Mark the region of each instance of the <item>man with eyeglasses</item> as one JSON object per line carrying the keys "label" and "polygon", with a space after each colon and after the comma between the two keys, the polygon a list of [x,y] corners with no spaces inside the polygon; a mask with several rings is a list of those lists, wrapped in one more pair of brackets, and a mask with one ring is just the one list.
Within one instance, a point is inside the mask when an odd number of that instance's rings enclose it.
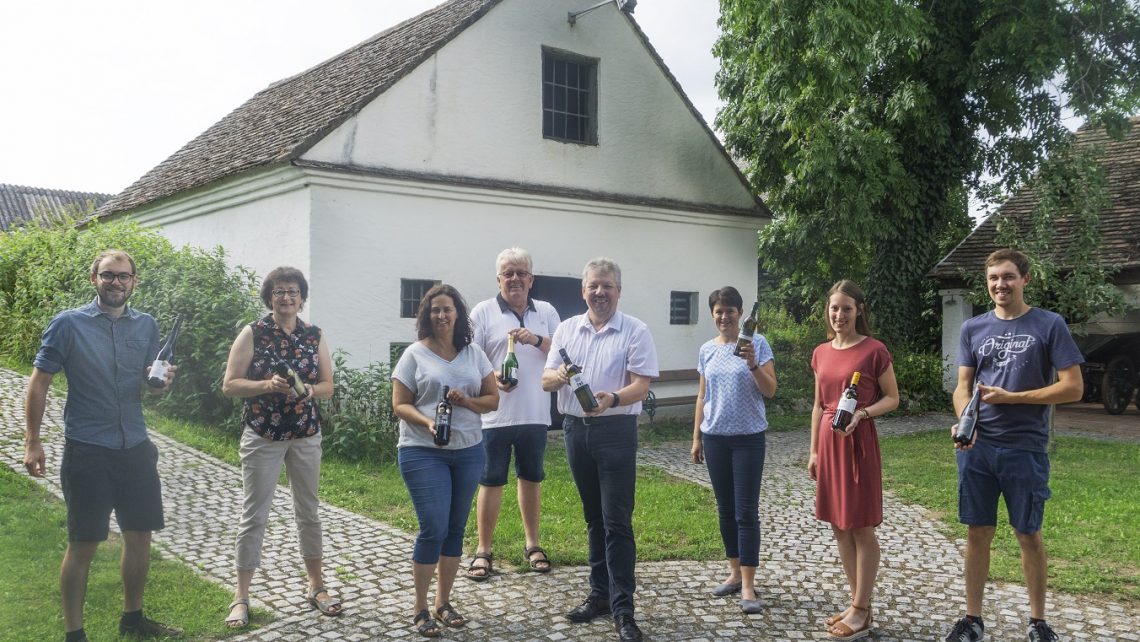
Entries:
{"label": "man with eyeglasses", "polygon": [[495,261],[499,294],[478,304],[471,311],[474,342],[482,348],[497,369],[507,356],[508,337],[513,337],[518,365],[515,385],[500,381],[500,372],[495,372],[500,397],[498,410],[481,415],[486,457],[477,500],[478,549],[466,575],[474,581],[485,581],[492,573],[492,541],[499,514],[513,448],[517,481],[517,497],[525,535],[524,559],[533,571],[543,573],[551,571],[550,559],[539,545],[540,485],[545,476],[543,463],[550,417],[550,395],[542,389],[541,378],[552,335],[560,320],[552,304],[529,297],[534,278],[532,256],[523,248],[513,247],[502,251]]}
{"label": "man with eyeglasses", "polygon": [[[155,319],[126,305],[137,282],[135,262],[125,251],[107,250],[99,254],[91,265],[90,279],[97,297],[89,304],[57,314],[45,329],[27,390],[25,407],[26,435],[24,464],[30,476],[44,477],[46,462],[40,431],[48,390],[55,374],[64,370],[69,385],[64,413],[64,448],[59,475],[67,507],[69,543],[62,562],[60,585],[66,642],[86,642],[83,626],[88,570],[99,543],[108,537],[110,513],[114,511],[121,531],[123,547],[121,567],[125,605],[120,620],[120,634],[147,637],[179,637],[183,632],[142,616],[143,593],[149,566],[151,533],[164,527],[156,448],[147,435],[140,402],[151,360],[158,351],[159,331]],[[151,389],[157,395],[168,389],[178,368],[172,366],[166,371],[164,387]]]}

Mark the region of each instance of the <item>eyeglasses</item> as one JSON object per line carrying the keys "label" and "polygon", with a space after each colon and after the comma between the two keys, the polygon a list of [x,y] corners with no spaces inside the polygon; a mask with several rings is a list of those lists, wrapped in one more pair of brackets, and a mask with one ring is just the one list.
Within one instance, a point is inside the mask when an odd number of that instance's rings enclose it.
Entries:
{"label": "eyeglasses", "polygon": [[115,273],[115,272],[106,271],[98,273],[99,279],[104,283],[111,283],[117,280],[119,282],[125,284],[130,282],[134,278],[135,274],[126,272]]}
{"label": "eyeglasses", "polygon": [[300,291],[295,289],[286,290],[284,289],[275,289],[271,292],[274,298],[282,299],[286,297],[294,299],[300,296]]}
{"label": "eyeglasses", "polygon": [[533,276],[531,272],[523,271],[508,270],[500,273],[499,275],[505,279],[509,279],[517,277],[523,279]]}

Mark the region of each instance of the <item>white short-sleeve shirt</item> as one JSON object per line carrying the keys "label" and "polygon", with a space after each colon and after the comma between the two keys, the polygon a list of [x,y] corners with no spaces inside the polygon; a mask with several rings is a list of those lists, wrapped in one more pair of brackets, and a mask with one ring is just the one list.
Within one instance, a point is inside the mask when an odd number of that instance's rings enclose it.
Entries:
{"label": "white short-sleeve shirt", "polygon": [[[558,349],[565,349],[572,362],[582,368],[584,378],[594,392],[615,392],[630,383],[630,373],[654,378],[660,374],[654,342],[646,324],[636,318],[617,311],[601,330],[595,330],[586,313],[572,317],[562,322],[555,332],[552,345],[546,361],[546,367],[554,369],[563,363]],[[558,389],[558,410],[564,414],[581,417],[585,413],[568,385]],[[639,415],[642,407],[641,399],[633,403],[606,410],[602,415]]]}
{"label": "white short-sleeve shirt", "polygon": [[[476,304],[470,315],[474,334],[474,343],[482,348],[496,370],[500,368],[507,352],[507,332],[523,326],[548,342],[559,324],[559,315],[552,305],[544,301],[530,299],[521,318],[498,296]],[[482,425],[484,429],[506,426],[537,424],[546,425],[550,423],[550,394],[542,390],[541,381],[546,359],[542,350],[532,345],[522,345],[516,342],[515,350],[518,361],[518,385],[509,392],[499,390],[499,409],[482,415]]]}

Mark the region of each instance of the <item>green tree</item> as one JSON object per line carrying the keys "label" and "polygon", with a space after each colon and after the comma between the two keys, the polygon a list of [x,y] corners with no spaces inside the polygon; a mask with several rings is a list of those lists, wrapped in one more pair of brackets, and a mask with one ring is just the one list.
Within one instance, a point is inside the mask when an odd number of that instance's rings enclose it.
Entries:
{"label": "green tree", "polygon": [[864,281],[882,332],[893,341],[923,348],[936,342],[933,290],[922,275],[970,229],[966,205],[969,193],[994,198],[1024,183],[1050,154],[1070,141],[1061,115],[1065,110],[1119,134],[1140,101],[1140,18],[1135,3],[1124,0],[1067,1],[1017,0],[721,0],[721,37],[714,50],[722,62],[716,86],[727,103],[716,119],[730,150],[745,163],[746,174],[778,217],[762,232],[759,251],[763,266],[780,283],[779,294],[794,307],[814,305],[831,282],[844,276]]}

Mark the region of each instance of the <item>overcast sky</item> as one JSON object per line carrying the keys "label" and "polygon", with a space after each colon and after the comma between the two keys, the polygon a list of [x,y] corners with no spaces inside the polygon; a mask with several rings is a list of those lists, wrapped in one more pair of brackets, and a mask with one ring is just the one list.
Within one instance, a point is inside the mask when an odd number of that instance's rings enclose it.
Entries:
{"label": "overcast sky", "polygon": [[[0,183],[116,194],[268,84],[299,72],[439,3],[443,0],[187,0],[1,0],[0,11]],[[717,36],[717,0],[640,0],[633,15],[700,112],[711,122],[719,105],[712,83],[718,66],[710,51]],[[562,0],[529,0],[536,2],[566,2]]]}

